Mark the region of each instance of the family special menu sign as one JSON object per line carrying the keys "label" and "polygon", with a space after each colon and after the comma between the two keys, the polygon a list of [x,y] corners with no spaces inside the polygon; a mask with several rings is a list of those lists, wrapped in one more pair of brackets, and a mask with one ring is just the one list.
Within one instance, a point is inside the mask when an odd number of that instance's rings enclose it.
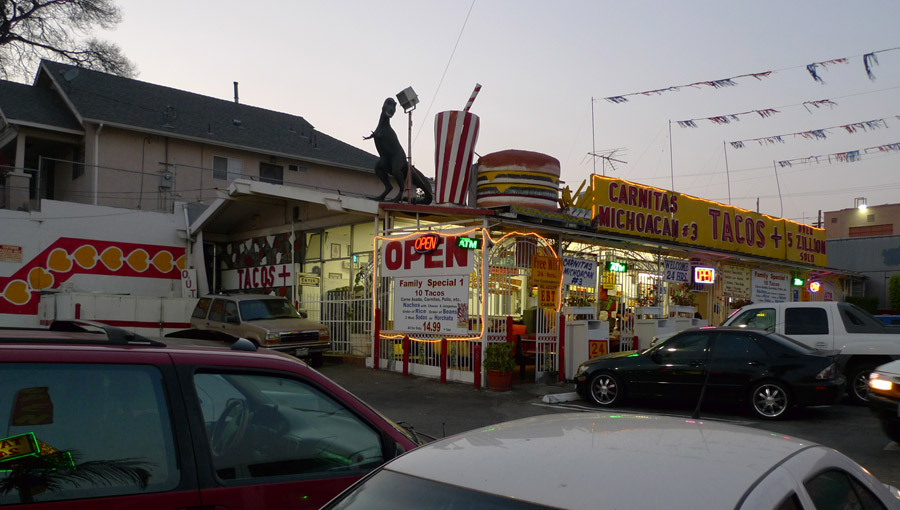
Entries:
{"label": "family special menu sign", "polygon": [[396,278],[394,290],[394,330],[404,332],[450,334],[466,334],[468,329],[469,276],[434,276],[432,277],[416,277]]}
{"label": "family special menu sign", "polygon": [[751,300],[755,303],[773,303],[790,301],[791,284],[790,275],[786,273],[782,273],[752,269],[751,290]]}
{"label": "family special menu sign", "polygon": [[[450,335],[464,335],[468,332],[469,276],[475,270],[473,250],[458,246],[454,236],[439,236],[426,233],[418,236],[406,236],[400,239],[386,239],[381,246],[381,259],[380,276],[392,278],[394,291],[393,308],[394,330],[399,332]],[[417,240],[423,237],[436,238],[425,250]]]}

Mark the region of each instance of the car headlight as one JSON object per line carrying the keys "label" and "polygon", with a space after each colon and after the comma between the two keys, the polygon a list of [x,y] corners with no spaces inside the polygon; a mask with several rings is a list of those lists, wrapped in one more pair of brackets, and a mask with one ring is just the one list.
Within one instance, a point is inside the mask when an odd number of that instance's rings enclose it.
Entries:
{"label": "car headlight", "polygon": [[281,335],[280,337],[280,333],[276,332],[268,332],[266,335],[266,341],[267,343],[272,342],[276,342],[280,341]]}
{"label": "car headlight", "polygon": [[321,329],[323,330],[319,330],[319,339],[324,340],[329,340],[330,338],[330,334],[328,329]]}
{"label": "car headlight", "polygon": [[869,387],[873,390],[875,390],[887,392],[891,392],[893,389],[893,382],[889,380],[884,378],[877,372],[871,372],[869,382]]}
{"label": "car headlight", "polygon": [[587,368],[585,365],[580,365],[577,370],[575,374],[575,376],[576,378],[580,376],[586,372]]}

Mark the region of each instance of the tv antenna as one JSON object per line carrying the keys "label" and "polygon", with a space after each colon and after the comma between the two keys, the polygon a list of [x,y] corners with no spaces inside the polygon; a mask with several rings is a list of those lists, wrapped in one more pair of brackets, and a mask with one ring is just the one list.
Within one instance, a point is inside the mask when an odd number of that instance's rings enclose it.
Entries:
{"label": "tv antenna", "polygon": [[[589,152],[588,155],[593,157],[595,160],[599,158],[602,162],[602,168],[601,166],[602,175],[606,176],[606,166],[609,165],[612,171],[616,171],[616,167],[615,163],[626,164],[628,163],[620,159],[618,153],[626,151],[625,147],[612,149],[602,150],[594,152]],[[594,173],[596,173],[596,169],[594,169]]]}

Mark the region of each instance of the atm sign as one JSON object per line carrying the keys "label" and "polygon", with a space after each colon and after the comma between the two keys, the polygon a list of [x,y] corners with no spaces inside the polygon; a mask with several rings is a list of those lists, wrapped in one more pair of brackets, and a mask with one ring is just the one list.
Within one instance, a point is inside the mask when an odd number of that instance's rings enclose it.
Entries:
{"label": "atm sign", "polygon": [[606,272],[616,272],[623,273],[627,271],[627,264],[625,263],[613,261],[607,261],[605,266]]}

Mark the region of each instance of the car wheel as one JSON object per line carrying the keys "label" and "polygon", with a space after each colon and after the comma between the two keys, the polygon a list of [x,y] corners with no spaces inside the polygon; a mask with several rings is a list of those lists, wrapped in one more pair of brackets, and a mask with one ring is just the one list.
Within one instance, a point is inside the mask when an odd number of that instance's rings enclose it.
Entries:
{"label": "car wheel", "polygon": [[324,362],[324,358],[322,353],[315,353],[310,356],[310,365],[314,368],[319,368],[323,366]]}
{"label": "car wheel", "polygon": [[859,404],[866,404],[868,400],[868,385],[869,375],[875,367],[871,365],[852,365],[845,371],[848,383],[848,393],[852,402]]}
{"label": "car wheel", "polygon": [[770,420],[782,419],[787,415],[792,404],[792,400],[786,388],[782,383],[773,381],[766,381],[756,385],[751,393],[750,400],[752,409],[757,416],[763,419]]}
{"label": "car wheel", "polygon": [[602,372],[593,376],[590,381],[588,389],[591,400],[597,404],[604,407],[611,407],[620,404],[624,399],[624,387],[618,378],[611,374],[606,372]]}

